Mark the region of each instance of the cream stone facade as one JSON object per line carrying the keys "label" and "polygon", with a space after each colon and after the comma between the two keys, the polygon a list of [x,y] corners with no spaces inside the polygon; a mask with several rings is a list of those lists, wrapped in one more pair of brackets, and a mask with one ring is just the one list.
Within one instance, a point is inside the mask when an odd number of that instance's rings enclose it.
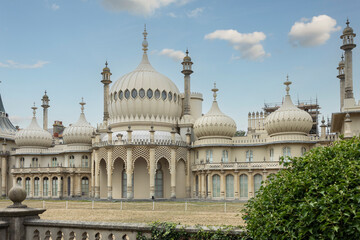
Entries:
{"label": "cream stone facade", "polygon": [[355,35],[348,22],[342,36],[345,59],[339,63],[340,95],[340,112],[333,114],[331,124],[331,134],[323,118],[320,126],[322,134],[309,134],[314,124],[314,120],[310,114],[294,105],[291,98],[290,81],[286,78],[284,97],[281,106],[270,114],[259,112],[248,115],[248,130],[245,136],[236,136],[236,122],[221,111],[221,99],[217,98],[218,89],[215,84],[213,88],[213,102],[209,111],[203,115],[202,103],[203,98],[201,93],[191,93],[192,61],[187,51],[182,63],[182,73],[184,77],[183,92],[168,78],[154,69],[151,65],[147,53],[148,49],[147,34],[145,29],[143,44],[143,55],[139,65],[132,71],[126,74],[113,83],[111,79],[112,74],[107,62],[101,74],[102,78],[104,102],[103,113],[103,121],[94,127],[87,122],[84,111],[85,102],[81,101],[81,112],[77,122],[65,128],[62,134],[51,134],[48,130],[49,98],[46,93],[42,98],[43,118],[43,127],[39,126],[36,117],[36,106],[32,107],[34,116],[29,126],[21,130],[16,129],[11,123],[0,98],[0,137],[4,140],[0,154],[1,160],[1,192],[4,197],[13,185],[19,184],[26,190],[29,198],[74,198],[79,197],[101,199],[146,199],[195,198],[219,200],[247,200],[255,195],[266,177],[284,167],[280,160],[303,155],[313,147],[331,144],[341,134],[348,138],[360,133],[360,104],[356,104],[352,91],[352,50],[355,46],[354,41]]}

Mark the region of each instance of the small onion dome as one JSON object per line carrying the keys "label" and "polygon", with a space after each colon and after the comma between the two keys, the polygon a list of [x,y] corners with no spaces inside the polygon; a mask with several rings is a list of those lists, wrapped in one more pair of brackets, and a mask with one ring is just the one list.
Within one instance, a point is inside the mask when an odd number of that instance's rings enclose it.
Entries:
{"label": "small onion dome", "polygon": [[346,21],[347,26],[345,27],[343,31],[343,35],[353,34],[353,29],[349,26],[349,22],[350,23],[348,19],[347,18],[347,23]]}
{"label": "small onion dome", "polygon": [[81,113],[79,118],[77,122],[66,128],[65,129],[63,133],[63,137],[65,145],[66,144],[91,144],[91,139],[93,132],[96,129],[89,124],[86,120],[84,112],[84,106],[86,103],[82,101],[80,104],[81,106]]}
{"label": "small onion dome", "polygon": [[18,146],[23,147],[50,147],[52,144],[52,137],[50,133],[39,126],[36,119],[36,109],[35,104],[33,108],[32,106],[33,112],[33,117],[31,122],[29,126],[26,128],[15,133],[15,142]]}
{"label": "small onion dome", "polygon": [[191,62],[191,59],[189,55],[187,54],[189,53],[187,49],[186,51],[186,55],[183,59],[183,62]]}
{"label": "small onion dome", "polygon": [[216,98],[217,94],[216,93],[218,90],[215,85],[212,91],[214,92],[213,97],[214,95],[214,100],[211,108],[208,113],[196,120],[194,124],[194,132],[196,136],[200,139],[211,138],[232,138],[236,131],[236,124],[234,120],[220,111]]}
{"label": "small onion dome", "polygon": [[289,86],[291,82],[287,80],[284,84],[288,87],[286,87],[287,94],[281,107],[277,110],[266,117],[264,124],[266,130],[270,136],[284,134],[289,133],[307,135],[312,128],[313,122],[312,118],[309,113],[298,108],[293,104],[291,98],[289,94],[289,90],[290,90]]}
{"label": "small onion dome", "polygon": [[339,66],[345,66],[344,58],[343,54],[341,58],[342,59],[339,63]]}

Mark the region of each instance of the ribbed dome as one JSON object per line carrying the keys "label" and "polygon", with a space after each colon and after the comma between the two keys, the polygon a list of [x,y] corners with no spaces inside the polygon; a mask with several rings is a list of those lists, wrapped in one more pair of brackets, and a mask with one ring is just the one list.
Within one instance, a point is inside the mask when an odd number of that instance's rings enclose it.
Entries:
{"label": "ribbed dome", "polygon": [[95,129],[86,120],[84,112],[83,113],[85,103],[81,101],[80,105],[82,105],[82,111],[78,120],[76,123],[66,128],[63,133],[63,138],[65,143],[68,144],[91,144],[91,138],[92,134]]}
{"label": "ribbed dome", "polygon": [[32,107],[34,115],[30,124],[27,128],[24,129],[19,131],[15,134],[15,142],[18,146],[23,147],[50,147],[52,144],[52,138],[51,134],[47,131],[43,129],[38,125],[35,114],[36,114],[36,107]]}
{"label": "ribbed dome", "polygon": [[209,138],[229,138],[233,137],[236,131],[236,124],[234,120],[220,111],[216,98],[216,93],[218,90],[216,87],[213,89],[214,93],[214,100],[211,108],[208,113],[196,120],[194,126],[194,132],[196,136],[200,139]]}
{"label": "ribbed dome", "polygon": [[308,134],[312,127],[313,123],[312,116],[311,118],[310,114],[296,107],[292,102],[290,95],[288,93],[289,89],[288,85],[292,83],[288,81],[283,84],[287,85],[287,94],[281,107],[277,110],[266,117],[264,124],[265,128],[269,135],[276,135],[289,133],[304,134],[304,135]]}
{"label": "ribbed dome", "polygon": [[144,53],[141,62],[135,70],[123,76],[114,83],[110,91],[109,112],[111,125],[122,123],[127,124],[124,119],[139,117],[143,122],[149,121],[149,118],[156,117],[168,118],[177,120],[181,115],[182,108],[178,89],[174,83],[168,78],[154,69],[151,65],[146,54],[147,48],[146,38],[143,43],[143,47]]}

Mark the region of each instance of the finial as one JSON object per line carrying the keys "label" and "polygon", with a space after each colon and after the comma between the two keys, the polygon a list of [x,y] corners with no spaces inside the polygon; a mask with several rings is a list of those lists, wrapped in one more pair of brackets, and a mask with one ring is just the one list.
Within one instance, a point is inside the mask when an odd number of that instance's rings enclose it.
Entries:
{"label": "finial", "polygon": [[188,56],[189,50],[188,52],[188,47],[186,50],[186,56]]}
{"label": "finial", "polygon": [[81,112],[84,113],[84,105],[86,105],[86,103],[84,101],[83,96],[82,99],[80,103],[79,103],[81,106]]}
{"label": "finial", "polygon": [[220,89],[216,88],[216,82],[214,82],[214,88],[212,89],[213,93],[214,101],[216,101],[217,93],[216,92]]}
{"label": "finial", "polygon": [[108,64],[107,59],[105,63],[106,69],[108,66]]}
{"label": "finial", "polygon": [[289,91],[290,89],[289,85],[293,84],[291,83],[293,82],[289,81],[289,77],[287,73],[286,82],[284,82],[284,85],[286,85],[286,89],[287,95],[289,95]]}
{"label": "finial", "polygon": [[47,95],[47,91],[45,89],[45,95]]}
{"label": "finial", "polygon": [[341,57],[342,61],[344,61],[344,57],[343,53]]}
{"label": "finial", "polygon": [[146,54],[146,53],[148,49],[147,34],[148,34],[146,30],[146,23],[144,26],[144,31],[143,33],[144,39],[142,43],[144,53]]}
{"label": "finial", "polygon": [[33,104],[33,107],[30,108],[33,109],[33,117],[37,116],[36,115],[36,111],[37,107],[35,105],[35,101]]}
{"label": "finial", "polygon": [[348,17],[346,22],[347,26],[348,28],[349,26],[349,22],[350,24]]}

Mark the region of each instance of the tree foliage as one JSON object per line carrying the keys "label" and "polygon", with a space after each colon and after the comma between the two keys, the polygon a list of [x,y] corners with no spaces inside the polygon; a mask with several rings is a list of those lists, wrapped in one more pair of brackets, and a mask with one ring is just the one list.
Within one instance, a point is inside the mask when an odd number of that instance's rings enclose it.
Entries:
{"label": "tree foliage", "polygon": [[270,175],[255,197],[248,202],[243,217],[246,221],[248,234],[254,239],[360,239],[360,138],[354,138],[350,140],[335,142],[332,146],[315,148],[302,157],[291,158],[289,163],[283,163],[288,167],[273,175]]}

